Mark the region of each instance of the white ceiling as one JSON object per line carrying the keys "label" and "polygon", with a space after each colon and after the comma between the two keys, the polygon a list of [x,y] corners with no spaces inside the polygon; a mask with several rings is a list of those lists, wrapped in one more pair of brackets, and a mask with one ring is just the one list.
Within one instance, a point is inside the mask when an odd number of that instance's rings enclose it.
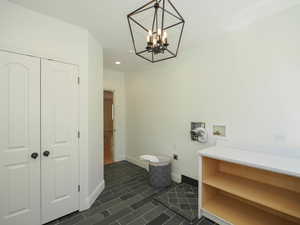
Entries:
{"label": "white ceiling", "polygon": [[[104,59],[105,67],[125,71],[132,70],[150,63],[144,61],[130,52],[132,45],[126,15],[149,0],[48,0],[9,0],[25,7],[47,15],[52,16],[73,24],[78,25],[87,29],[100,41],[104,49]],[[229,30],[237,29],[241,26],[249,24],[258,17],[260,17],[271,14],[299,3],[299,0],[171,0],[175,5],[186,21],[183,43],[184,50],[188,50],[188,46],[193,46],[197,42]],[[115,65],[114,61],[121,61],[122,65]]]}

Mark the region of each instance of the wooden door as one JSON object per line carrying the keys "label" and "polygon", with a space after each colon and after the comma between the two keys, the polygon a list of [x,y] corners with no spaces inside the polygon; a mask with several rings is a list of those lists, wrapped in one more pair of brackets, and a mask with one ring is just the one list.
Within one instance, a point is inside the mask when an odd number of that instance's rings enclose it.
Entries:
{"label": "wooden door", "polygon": [[79,90],[77,82],[78,70],[76,66],[56,62],[47,60],[42,60],[42,82],[41,80],[42,99],[42,165],[42,223],[46,223],[75,211],[79,210],[79,195],[78,191],[79,179],[79,162],[78,157],[79,145],[77,135],[79,122],[78,117],[79,112],[78,107],[78,96]]}
{"label": "wooden door", "polygon": [[0,51],[0,117],[0,225],[19,225],[21,224],[40,225],[40,59],[36,58],[3,52]]}
{"label": "wooden door", "polygon": [[114,116],[114,96],[113,92],[108,91],[104,91],[104,160],[105,164],[109,164],[113,162],[113,144],[114,126],[114,122],[113,124]]}

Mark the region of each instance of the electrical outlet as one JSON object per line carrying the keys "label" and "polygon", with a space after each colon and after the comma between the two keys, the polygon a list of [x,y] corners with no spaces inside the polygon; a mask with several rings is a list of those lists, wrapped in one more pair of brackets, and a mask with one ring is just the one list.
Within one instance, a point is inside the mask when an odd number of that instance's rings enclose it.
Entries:
{"label": "electrical outlet", "polygon": [[177,154],[173,154],[173,158],[174,160],[178,160],[178,155]]}

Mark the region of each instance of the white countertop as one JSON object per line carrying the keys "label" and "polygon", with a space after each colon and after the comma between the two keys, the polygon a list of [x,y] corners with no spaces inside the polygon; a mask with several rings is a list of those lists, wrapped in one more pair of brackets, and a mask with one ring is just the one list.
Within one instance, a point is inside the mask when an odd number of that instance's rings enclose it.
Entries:
{"label": "white countertop", "polygon": [[207,148],[199,151],[199,155],[220,160],[226,161],[234,163],[241,164],[246,166],[253,167],[270,171],[283,174],[289,175],[297,177],[300,177],[300,158],[294,157],[296,158],[292,158],[281,156],[273,155],[269,154],[243,150],[218,146]]}

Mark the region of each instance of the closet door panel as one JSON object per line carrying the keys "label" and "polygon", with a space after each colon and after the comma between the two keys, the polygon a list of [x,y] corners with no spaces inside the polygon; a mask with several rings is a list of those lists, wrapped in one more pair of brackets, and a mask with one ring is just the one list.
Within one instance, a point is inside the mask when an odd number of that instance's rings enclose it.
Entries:
{"label": "closet door panel", "polygon": [[42,215],[43,223],[48,222],[77,210],[79,209],[79,196],[78,192],[79,176],[78,151],[78,140],[77,136],[78,124],[78,86],[76,81],[77,71],[77,67],[75,66],[47,60],[42,60],[42,150],[43,154],[42,159]]}
{"label": "closet door panel", "polygon": [[[0,225],[14,225],[25,224],[38,225],[40,222],[40,123],[40,60],[36,58],[9,53],[0,51],[0,75],[1,79],[0,86],[0,174]],[[39,155],[35,158],[30,157],[34,153]]]}

